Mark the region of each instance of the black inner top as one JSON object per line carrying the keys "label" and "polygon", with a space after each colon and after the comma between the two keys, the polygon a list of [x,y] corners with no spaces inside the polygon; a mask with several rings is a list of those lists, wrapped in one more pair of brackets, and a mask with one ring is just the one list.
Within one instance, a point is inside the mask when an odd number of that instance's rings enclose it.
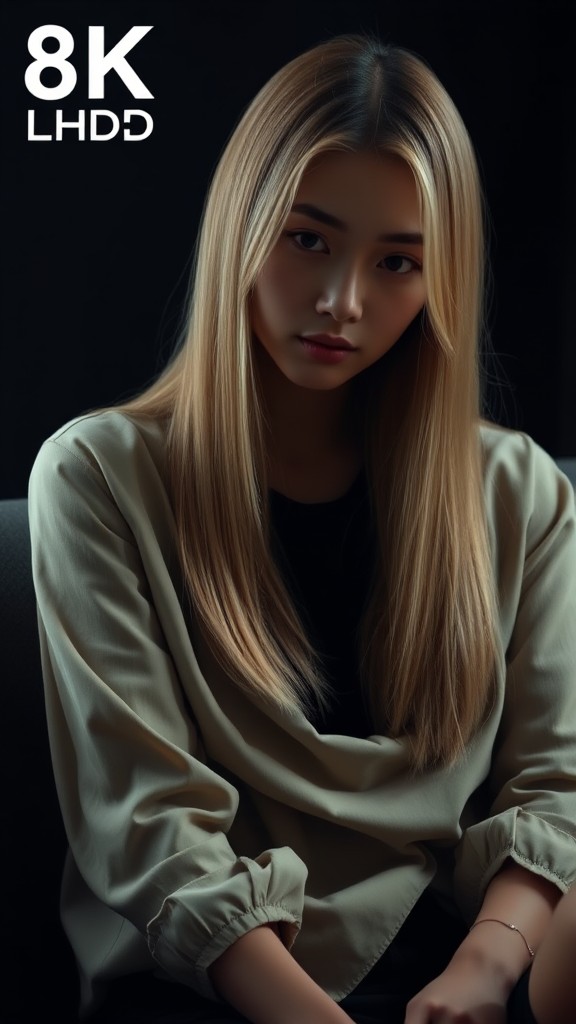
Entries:
{"label": "black inner top", "polygon": [[295,501],[271,489],[269,494],[274,556],[314,648],[320,656],[326,677],[331,684],[334,696],[329,709],[315,716],[313,723],[320,732],[365,736],[375,731],[364,705],[359,680],[359,657],[357,630],[369,590],[376,554],[375,536],[371,520],[366,478],[363,472],[344,496],[333,501],[311,504]]}

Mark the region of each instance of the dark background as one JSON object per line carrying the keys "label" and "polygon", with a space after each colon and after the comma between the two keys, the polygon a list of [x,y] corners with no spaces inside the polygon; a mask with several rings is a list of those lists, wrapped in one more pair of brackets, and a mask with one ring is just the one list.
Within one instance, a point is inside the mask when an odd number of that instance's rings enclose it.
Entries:
{"label": "dark background", "polygon": [[[1,497],[24,497],[32,461],[43,439],[62,423],[90,408],[113,402],[141,388],[158,372],[173,347],[189,277],[190,259],[205,189],[222,147],[247,102],[271,74],[300,51],[335,33],[367,29],[417,52],[430,63],[455,100],[469,128],[478,153],[492,220],[491,253],[494,281],[490,320],[494,353],[489,365],[491,414],[506,425],[527,431],[555,457],[576,456],[576,353],[572,312],[576,282],[575,87],[575,3],[571,0],[511,2],[424,0],[277,3],[168,0],[125,2],[3,0],[1,34],[2,159],[1,164]],[[24,82],[29,32],[43,24],[61,24],[75,35],[76,90],[60,101],[40,101],[27,92]],[[147,109],[155,119],[153,134],[144,142],[81,142],[68,130],[62,142],[28,142],[26,110],[35,108],[37,131],[54,134],[55,108],[63,109],[66,121],[77,119],[79,109],[104,108],[122,116],[125,108]],[[134,25],[155,26],[127,57],[155,99],[137,101],[113,71],[107,76],[104,101],[87,98],[87,26],[105,25],[106,52]],[[57,84],[59,75],[45,71],[43,85]]]}

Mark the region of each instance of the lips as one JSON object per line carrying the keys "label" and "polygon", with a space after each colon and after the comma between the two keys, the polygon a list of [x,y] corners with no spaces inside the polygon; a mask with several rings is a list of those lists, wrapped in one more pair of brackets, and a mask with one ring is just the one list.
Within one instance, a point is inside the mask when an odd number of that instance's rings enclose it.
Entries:
{"label": "lips", "polygon": [[340,336],[336,336],[325,334],[315,334],[313,335],[302,335],[301,339],[307,343],[320,346],[324,348],[335,350],[346,351],[352,350],[356,347],[350,343],[347,339]]}
{"label": "lips", "polygon": [[339,364],[351,358],[356,349],[348,340],[340,336],[324,334],[298,336],[298,340],[306,354],[306,358],[316,364],[333,365]]}

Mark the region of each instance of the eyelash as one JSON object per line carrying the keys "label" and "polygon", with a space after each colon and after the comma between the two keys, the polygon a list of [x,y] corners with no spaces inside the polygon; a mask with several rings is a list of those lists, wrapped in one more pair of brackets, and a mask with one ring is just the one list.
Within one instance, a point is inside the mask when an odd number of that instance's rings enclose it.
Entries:
{"label": "eyelash", "polygon": [[[320,253],[320,250],[308,248],[301,244],[297,239],[302,236],[308,236],[321,241],[326,245],[324,239],[317,232],[306,230],[301,230],[297,231],[290,231],[286,232],[287,237],[293,240],[298,249],[305,252],[316,253]],[[414,258],[399,253],[395,253],[383,258],[382,262],[393,259],[399,259],[404,260],[411,265],[409,270],[400,272],[397,270],[392,270],[388,267],[383,268],[398,276],[403,276],[415,270],[421,270],[421,265]]]}

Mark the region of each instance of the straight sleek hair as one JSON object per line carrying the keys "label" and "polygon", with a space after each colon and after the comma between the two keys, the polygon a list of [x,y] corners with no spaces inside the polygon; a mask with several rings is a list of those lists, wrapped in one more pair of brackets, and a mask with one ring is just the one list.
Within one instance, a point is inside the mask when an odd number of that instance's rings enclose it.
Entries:
{"label": "straight sleek hair", "polygon": [[214,655],[238,685],[290,712],[327,700],[327,688],[314,652],[272,556],[268,515],[263,413],[254,364],[249,304],[254,284],[281,231],[306,168],[317,155],[334,150],[396,154],[412,169],[418,190],[424,234],[425,309],[393,349],[366,373],[365,461],[378,544],[376,567],[357,642],[364,690],[378,731],[408,741],[414,770],[455,762],[482,721],[493,698],[496,643],[494,586],[483,499],[480,424],[479,343],[483,326],[484,210],[474,149],[456,107],[425,61],[408,51],[361,34],[332,38],[296,57],[268,81],[245,111],[222,153],[206,198],[198,240],[185,330],[179,348],[163,373],[144,393],[121,407],[129,414],[166,419],[170,486],[178,532],[180,556],[192,606]]}

